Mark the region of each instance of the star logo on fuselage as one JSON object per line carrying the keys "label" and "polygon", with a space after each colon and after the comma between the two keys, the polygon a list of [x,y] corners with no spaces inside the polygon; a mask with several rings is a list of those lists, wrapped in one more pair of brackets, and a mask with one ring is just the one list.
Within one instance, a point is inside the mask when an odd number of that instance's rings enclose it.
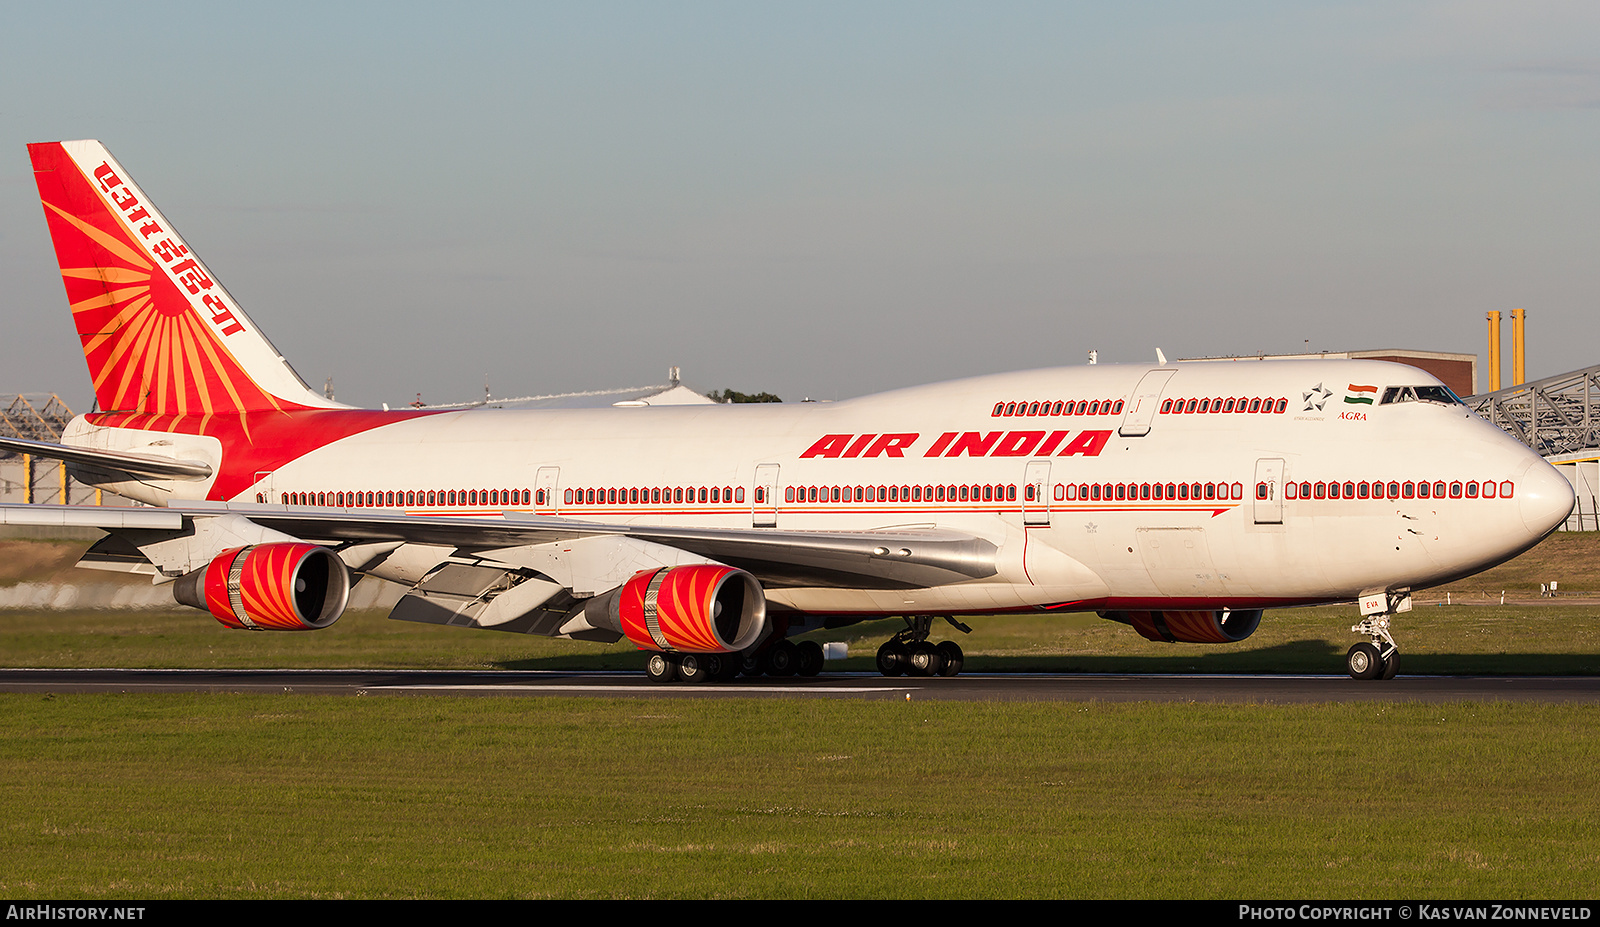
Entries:
{"label": "star logo on fuselage", "polygon": [[1302,411],[1323,410],[1325,402],[1333,395],[1333,391],[1327,389],[1320,383],[1308,391],[1303,393],[1304,407]]}

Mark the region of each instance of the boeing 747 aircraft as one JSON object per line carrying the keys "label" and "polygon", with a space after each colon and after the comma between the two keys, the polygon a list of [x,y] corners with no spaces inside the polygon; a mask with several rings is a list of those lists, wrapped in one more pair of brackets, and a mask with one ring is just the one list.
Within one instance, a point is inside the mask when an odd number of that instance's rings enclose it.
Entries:
{"label": "boeing 747 aircraft", "polygon": [[146,574],[232,629],[317,630],[339,619],[353,582],[367,576],[408,587],[390,618],[604,642],[626,639],[649,653],[647,674],[657,681],[699,682],[744,673],[816,674],[822,649],[789,639],[807,631],[895,615],[907,623],[877,654],[884,674],[955,675],[964,661],[958,644],[930,641],[937,620],[1010,612],[1094,611],[1153,640],[1226,643],[1248,639],[1268,608],[1357,600],[1363,618],[1346,662],[1355,678],[1390,678],[1400,665],[1389,619],[1409,608],[1412,591],[1478,572],[1532,547],[1564,521],[1575,499],[1568,482],[1536,454],[1469,411],[1433,376],[1401,364],[1345,360],[1077,367],[996,374],[830,403],[640,407],[547,411],[376,411],[344,407],[310,390],[119,163],[96,140],[29,145],[38,188],[99,410],[72,420],[59,445],[6,439],[0,447],[66,460],[79,479],[151,507],[0,506],[0,523],[97,526],[107,532],[79,565]]}

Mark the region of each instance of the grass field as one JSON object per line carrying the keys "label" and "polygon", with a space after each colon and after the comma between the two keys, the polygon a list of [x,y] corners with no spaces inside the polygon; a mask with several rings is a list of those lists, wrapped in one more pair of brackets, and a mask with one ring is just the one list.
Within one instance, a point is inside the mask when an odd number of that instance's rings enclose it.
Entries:
{"label": "grass field", "polygon": [[816,701],[383,698],[190,696],[0,696],[0,892],[13,897],[574,898],[901,897],[1590,898],[1600,875],[1591,804],[1600,787],[1594,707],[1330,705],[1309,707]]}
{"label": "grass field", "polygon": [[[1590,898],[1600,877],[1592,807],[1600,788],[1600,707],[1493,703],[1268,705],[993,703],[751,699],[498,699],[209,695],[134,696],[0,695],[0,893],[31,898],[1476,898]],[[9,666],[639,668],[640,656],[626,645],[608,647],[389,621],[374,613],[351,613],[325,632],[271,635],[228,631],[198,611],[0,612],[0,663]],[[1353,608],[1273,610],[1249,641],[1223,646],[1157,644],[1091,615],[973,618],[971,637],[939,625],[968,651],[968,671],[1341,672]],[[1408,673],[1600,673],[1596,605],[1540,605],[1419,607],[1396,620]],[[869,670],[874,649],[899,623],[873,622],[818,636],[851,643],[842,669]]]}

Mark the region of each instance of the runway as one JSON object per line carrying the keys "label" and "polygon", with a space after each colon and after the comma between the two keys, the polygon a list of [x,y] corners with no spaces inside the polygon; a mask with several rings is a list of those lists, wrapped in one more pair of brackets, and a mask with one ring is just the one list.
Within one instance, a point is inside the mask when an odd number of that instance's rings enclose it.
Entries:
{"label": "runway", "polygon": [[1430,702],[1497,701],[1600,704],[1600,677],[1524,677],[1402,676],[1386,682],[1353,680],[1346,676],[1226,675],[965,674],[954,678],[889,678],[867,673],[826,673],[811,679],[743,679],[730,683],[656,685],[637,672],[364,670],[0,669],[0,693],[269,693],[358,696],[397,695],[440,695],[500,697],[828,698],[1104,702],[1237,703],[1281,704],[1374,701]]}

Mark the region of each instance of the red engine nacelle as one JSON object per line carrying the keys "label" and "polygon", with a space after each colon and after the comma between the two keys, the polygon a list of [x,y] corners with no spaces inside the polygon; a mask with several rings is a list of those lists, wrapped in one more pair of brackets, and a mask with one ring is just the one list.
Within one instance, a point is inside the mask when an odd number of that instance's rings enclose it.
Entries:
{"label": "red engine nacelle", "polygon": [[307,543],[271,543],[226,550],[203,568],[177,579],[173,593],[179,603],[207,610],[227,627],[257,630],[306,630],[326,628],[338,619],[347,605],[351,585],[348,571],[340,559],[325,548]]}
{"label": "red engine nacelle", "polygon": [[1153,641],[1200,643],[1233,643],[1245,640],[1258,628],[1262,615],[1262,609],[1248,610],[1196,611],[1116,611],[1100,613],[1102,617],[1131,625],[1144,637]]}
{"label": "red engine nacelle", "polygon": [[612,607],[621,632],[640,649],[702,653],[721,653],[743,650],[756,642],[766,628],[766,601],[760,585],[751,574],[728,566],[705,564],[640,571],[617,591]]}

